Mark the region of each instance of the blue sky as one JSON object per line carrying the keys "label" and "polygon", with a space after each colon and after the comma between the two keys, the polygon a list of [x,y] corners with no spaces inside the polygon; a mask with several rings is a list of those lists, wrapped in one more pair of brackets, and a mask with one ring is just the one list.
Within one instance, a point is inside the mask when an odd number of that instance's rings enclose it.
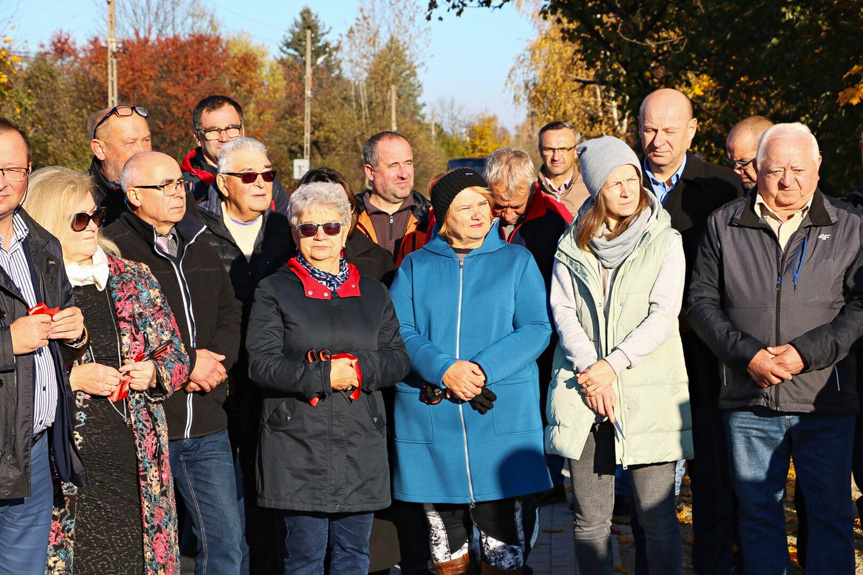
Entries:
{"label": "blue sky", "polygon": [[[522,53],[534,33],[529,17],[517,11],[514,6],[508,5],[499,10],[469,9],[460,17],[440,12],[444,20],[429,22],[429,42],[420,74],[426,104],[436,104],[443,98],[453,98],[468,116],[482,112],[497,114],[503,125],[511,129],[525,117],[525,111],[512,103],[512,92],[507,88],[506,80],[517,56]],[[305,4],[311,6],[331,30],[330,39],[336,39],[349,28],[355,17],[360,0],[257,0],[241,2],[234,0],[202,0],[203,5],[214,12],[227,32],[248,31],[257,42],[268,45],[273,53],[288,27]],[[5,0],[0,3],[0,30],[14,39],[13,50],[35,50],[59,29],[70,32],[78,40],[104,32],[104,2],[95,0]]]}

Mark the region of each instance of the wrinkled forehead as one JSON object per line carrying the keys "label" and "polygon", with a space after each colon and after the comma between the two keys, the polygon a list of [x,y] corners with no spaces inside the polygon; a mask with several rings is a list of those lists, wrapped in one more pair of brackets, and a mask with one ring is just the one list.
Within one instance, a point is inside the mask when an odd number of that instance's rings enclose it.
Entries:
{"label": "wrinkled forehead", "polygon": [[137,139],[149,137],[150,133],[148,123],[146,119],[137,114],[121,117],[114,114],[99,127],[98,136],[104,140],[114,140],[121,141],[128,138],[133,138]]}
{"label": "wrinkled forehead", "polygon": [[235,172],[250,171],[259,170],[271,167],[271,163],[266,154],[257,150],[245,150],[242,149],[234,151],[228,155],[227,160],[228,171]]}
{"label": "wrinkled forehead", "polygon": [[802,134],[788,134],[770,139],[764,146],[762,163],[761,168],[790,165],[808,166],[816,163],[811,140]]}
{"label": "wrinkled forehead", "polygon": [[380,159],[379,163],[385,165],[395,162],[401,162],[413,159],[412,149],[409,143],[401,137],[392,137],[380,141],[377,146],[378,154]]}

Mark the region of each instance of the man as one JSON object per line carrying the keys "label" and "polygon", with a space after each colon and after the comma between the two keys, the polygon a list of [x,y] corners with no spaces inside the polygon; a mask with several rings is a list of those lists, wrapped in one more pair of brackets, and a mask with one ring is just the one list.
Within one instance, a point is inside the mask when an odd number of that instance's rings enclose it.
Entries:
{"label": "man", "polygon": [[537,186],[542,192],[563,204],[570,215],[570,222],[577,214],[579,209],[589,195],[578,168],[575,149],[582,139],[580,135],[573,125],[567,122],[556,121],[544,125],[539,132],[539,151],[543,162],[537,182]]}
{"label": "man", "polygon": [[[189,152],[183,160],[181,167],[185,178],[192,182],[192,194],[196,202],[204,201],[208,198],[210,188],[215,181],[218,163],[221,151],[226,144],[236,138],[245,136],[244,116],[241,105],[232,98],[221,95],[211,95],[198,102],[192,111],[193,137],[197,147]],[[274,209],[286,215],[287,195],[281,182],[276,178],[273,188]]]}
{"label": "man", "polygon": [[754,162],[759,140],[765,131],[775,124],[763,116],[756,115],[745,118],[733,126],[727,137],[726,144],[726,154],[728,163],[732,166],[733,171],[741,177],[744,190],[748,192],[755,188],[756,176]]}
{"label": "man", "polygon": [[850,480],[852,446],[858,399],[855,383],[855,362],[848,352],[863,333],[863,215],[846,204],[825,195],[818,189],[820,158],[817,141],[803,124],[779,124],[769,129],[761,139],[756,158],[757,192],[723,207],[711,216],[692,276],[688,316],[694,328],[721,359],[723,379],[719,400],[730,450],[729,457],[735,492],[739,499],[740,533],[747,572],[769,575],[791,573],[782,503],[789,461],[793,457],[800,489],[806,494],[808,517],[807,563],[821,573],[853,573],[855,560]]}
{"label": "man", "polygon": [[[82,356],[88,342],[81,312],[74,304],[72,288],[66,276],[60,242],[32,220],[19,205],[26,193],[31,166],[29,140],[19,128],[5,118],[0,118],[0,489],[0,572],[4,575],[44,574],[54,496],[51,465],[61,480],[87,486],[86,473],[74,442],[71,415],[74,411],[74,401],[65,366]],[[60,310],[53,314],[41,313],[29,315],[28,311],[41,303]]]}
{"label": "man", "polygon": [[226,397],[226,373],[237,359],[240,339],[241,306],[234,297],[233,289],[219,256],[202,235],[206,228],[196,219],[186,214],[186,185],[178,163],[167,155],[155,152],[142,152],[132,157],[123,168],[121,183],[130,209],[105,231],[115,242],[125,257],[147,264],[157,279],[175,315],[185,347],[190,357],[192,370],[183,391],[174,393],[165,403],[171,465],[174,480],[191,521],[197,544],[196,573],[240,573],[242,529],[238,509],[234,466],[227,428],[227,416],[222,406]]}
{"label": "man", "polygon": [[390,253],[396,260],[403,239],[407,234],[422,233],[428,229],[430,201],[412,189],[414,182],[413,153],[409,142],[402,136],[394,132],[382,132],[374,135],[365,142],[362,149],[365,173],[371,188],[356,197],[360,210],[357,228]]}
{"label": "man", "polygon": [[[709,215],[720,206],[743,195],[740,178],[727,168],[708,163],[688,151],[697,130],[697,121],[694,117],[690,100],[678,90],[660,89],[648,95],[642,103],[639,115],[639,133],[644,153],[643,168],[645,188],[654,192],[670,215],[672,226],[681,233],[686,262],[687,285],[695,258]],[[681,335],[688,373],[694,448],[697,458],[688,462],[693,495],[693,565],[698,575],[727,574],[734,568],[734,509],[721,416],[716,404],[721,385],[717,358],[699,337],[682,320]]]}
{"label": "man", "polygon": [[89,172],[94,180],[94,200],[98,207],[106,207],[105,223],[108,224],[116,220],[125,210],[125,197],[120,185],[120,180],[123,168],[127,160],[139,152],[152,150],[151,136],[147,120],[150,114],[146,107],[132,105],[121,105],[98,111],[91,116],[88,123],[88,130],[93,156]]}
{"label": "man", "polygon": [[235,391],[226,405],[231,443],[237,452],[241,472],[238,503],[241,513],[245,512],[246,541],[248,546],[250,566],[244,565],[244,572],[262,573],[271,571],[270,552],[276,549],[278,541],[273,539],[275,531],[275,518],[257,506],[254,485],[255,459],[260,408],[260,397],[248,376],[248,360],[244,344],[248,317],[257,285],[268,269],[277,264],[276,257],[292,247],[291,230],[286,216],[271,209],[274,181],[272,165],[262,142],[249,138],[239,137],[226,143],[220,152],[216,179],[209,189],[209,197],[199,205],[200,216],[207,227],[207,239],[219,254],[227,271],[236,297],[243,306],[239,359],[231,370],[231,381]]}

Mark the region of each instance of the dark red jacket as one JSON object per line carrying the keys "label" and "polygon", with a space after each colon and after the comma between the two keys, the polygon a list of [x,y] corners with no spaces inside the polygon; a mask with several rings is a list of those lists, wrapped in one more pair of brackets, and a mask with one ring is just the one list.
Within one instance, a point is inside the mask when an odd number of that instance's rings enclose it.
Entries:
{"label": "dark red jacket", "polygon": [[570,222],[568,210],[559,202],[540,192],[533,192],[529,205],[523,219],[509,236],[505,237],[503,227],[500,228],[502,237],[509,243],[524,246],[532,253],[545,282],[547,291],[550,286],[554,257],[559,239],[567,228]]}

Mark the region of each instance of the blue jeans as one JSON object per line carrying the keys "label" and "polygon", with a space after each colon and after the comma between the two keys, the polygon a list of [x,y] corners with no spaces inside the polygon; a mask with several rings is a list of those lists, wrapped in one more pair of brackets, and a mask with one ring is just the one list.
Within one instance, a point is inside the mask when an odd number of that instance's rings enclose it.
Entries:
{"label": "blue jeans", "polygon": [[33,444],[31,455],[30,497],[15,499],[0,499],[0,575],[44,575],[47,558],[47,550],[52,517],[53,499],[53,489],[51,475],[47,434],[43,434],[39,440]]}
{"label": "blue jeans", "polygon": [[793,458],[800,487],[806,495],[808,514],[807,575],[828,574],[853,574],[855,567],[850,471],[855,415],[833,416],[779,413],[759,407],[748,410],[730,411],[723,414],[729,448],[732,483],[739,500],[739,529],[747,573],[784,575],[791,572],[787,543],[783,503],[790,458]]}
{"label": "blue jeans", "polygon": [[283,516],[287,532],[285,540],[286,552],[284,564],[284,573],[292,575],[319,575],[325,573],[325,560],[329,542],[330,562],[328,572],[341,575],[367,575],[370,563],[369,544],[374,513],[344,514],[331,514],[284,511]]}
{"label": "blue jeans", "polygon": [[169,447],[171,468],[175,484],[182,499],[196,539],[196,575],[240,574],[242,557],[241,544],[243,532],[237,501],[237,491],[232,452],[226,429],[204,437],[169,441]]}

